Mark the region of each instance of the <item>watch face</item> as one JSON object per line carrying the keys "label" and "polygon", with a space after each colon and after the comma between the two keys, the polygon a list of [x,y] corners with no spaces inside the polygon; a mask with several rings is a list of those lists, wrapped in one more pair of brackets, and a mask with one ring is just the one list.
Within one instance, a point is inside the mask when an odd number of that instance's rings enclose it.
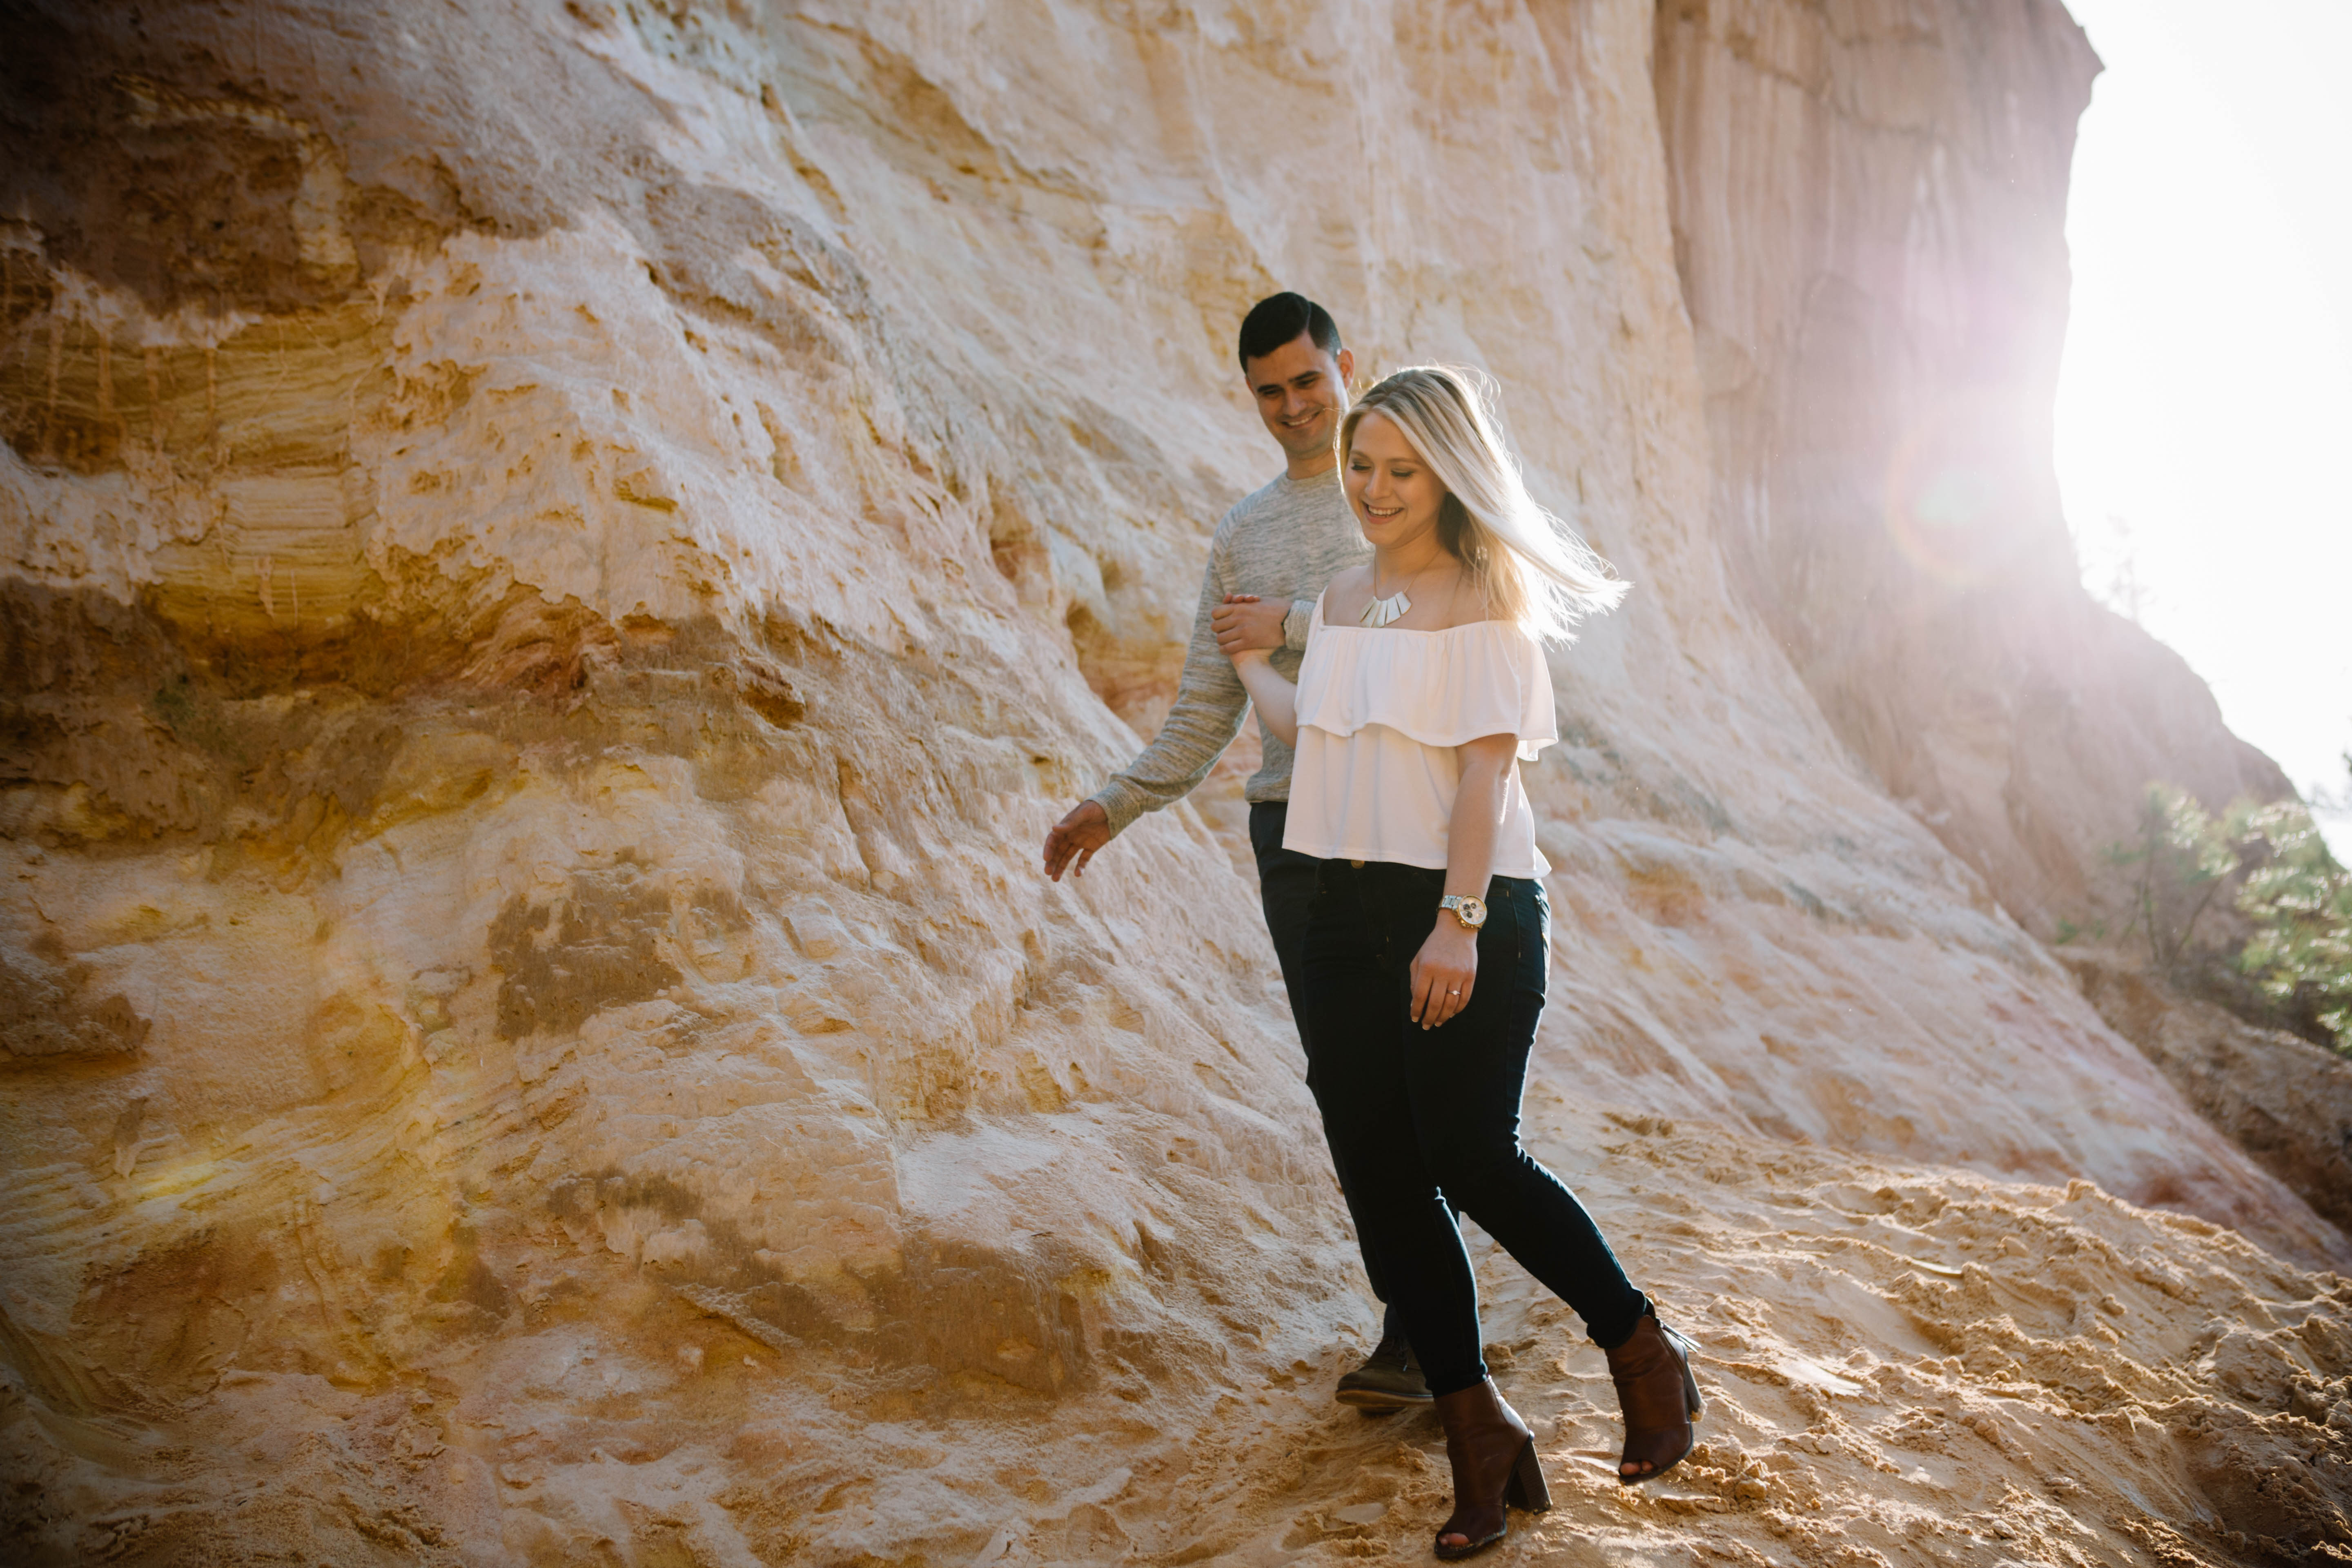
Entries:
{"label": "watch face", "polygon": [[1454,906],[1464,924],[1474,929],[1483,925],[1486,918],[1486,906],[1478,898],[1464,896]]}

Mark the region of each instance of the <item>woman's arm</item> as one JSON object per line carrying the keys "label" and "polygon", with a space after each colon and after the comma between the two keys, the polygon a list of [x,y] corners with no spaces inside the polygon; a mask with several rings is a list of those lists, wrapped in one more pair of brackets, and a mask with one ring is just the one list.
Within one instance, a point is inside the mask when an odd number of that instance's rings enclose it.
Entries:
{"label": "woman's arm", "polygon": [[[1491,879],[1496,845],[1517,747],[1517,736],[1506,733],[1483,737],[1454,748],[1461,772],[1448,829],[1448,860],[1444,892],[1485,899]],[[1475,985],[1477,933],[1462,925],[1451,910],[1441,910],[1411,969],[1411,1016],[1425,1029],[1438,1027],[1467,1005]]]}
{"label": "woman's arm", "polygon": [[1297,687],[1270,664],[1270,650],[1248,649],[1232,656],[1235,671],[1255,706],[1262,726],[1287,745],[1296,746],[1297,727],[1296,713]]}
{"label": "woman's arm", "polygon": [[[1287,745],[1295,746],[1297,738],[1296,703],[1297,685],[1283,676],[1270,665],[1271,647],[1228,650],[1236,674],[1256,707],[1262,726]],[[1256,595],[1228,595],[1224,602],[1227,606],[1254,605],[1258,602]]]}

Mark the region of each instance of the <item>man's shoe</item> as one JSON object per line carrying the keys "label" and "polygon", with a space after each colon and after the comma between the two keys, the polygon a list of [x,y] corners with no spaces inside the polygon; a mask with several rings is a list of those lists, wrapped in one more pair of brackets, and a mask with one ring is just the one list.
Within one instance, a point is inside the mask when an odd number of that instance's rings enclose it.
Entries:
{"label": "man's shoe", "polygon": [[1340,1377],[1336,1396],[1339,1403],[1370,1412],[1380,1413],[1428,1405],[1433,1401],[1423,1373],[1403,1334],[1390,1332],[1361,1365]]}

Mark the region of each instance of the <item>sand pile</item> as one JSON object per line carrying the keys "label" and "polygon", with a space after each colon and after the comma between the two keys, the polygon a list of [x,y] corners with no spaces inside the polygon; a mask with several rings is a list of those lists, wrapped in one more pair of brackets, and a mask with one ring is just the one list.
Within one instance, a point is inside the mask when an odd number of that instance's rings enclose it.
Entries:
{"label": "sand pile", "polygon": [[[1596,0],[1536,11],[1020,7],[240,6],[209,12],[57,5],[16,27],[0,266],[0,595],[7,767],[0,784],[0,1118],[11,1201],[0,1221],[0,1528],[23,1561],[1079,1562],[1418,1555],[1442,1485],[1433,1426],[1337,1411],[1327,1387],[1373,1326],[1239,849],[1234,763],[1192,808],[1141,824],[1075,887],[1034,874],[1045,825],[1137,746],[1169,696],[1208,525],[1270,468],[1226,356],[1242,310],[1286,284],[1327,299],[1373,369],[1439,356],[1492,368],[1534,479],[1639,586],[1627,609],[1555,661],[1565,742],[1531,778],[1560,925],[1529,1137],[1589,1196],[1709,1355],[1708,1448],[1672,1488],[1629,1498],[1588,1463],[1608,1430],[1599,1358],[1501,1267],[1489,1329],[1567,1486],[1536,1538],[1611,1561],[2219,1561],[2346,1546],[2348,1321],[2344,1235],[2205,1119],[2019,923],[2037,882],[1951,824],[2029,823],[2033,868],[2089,863],[2100,769],[1991,768],[1940,691],[1887,752],[1937,760],[1936,797],[1897,782],[1827,689],[1853,650],[1783,647],[1790,613],[1723,508],[1776,437],[1723,416],[1741,376],[1696,279],[1727,237],[1775,290],[1817,293],[1778,216],[1708,192],[1685,134],[1659,120],[1691,35],[1874,127],[1878,105],[1927,105],[1902,135],[1948,172],[1829,163],[1970,243],[1936,264],[2048,283],[2063,186],[2047,177],[1979,223],[2014,159],[2056,170],[2091,65],[2054,5],[1931,6],[1905,21]],[[1932,290],[1881,307],[2011,354],[2047,406],[2048,312],[1953,321]],[[2078,723],[2084,754],[2205,756],[2227,738],[2100,708]],[[1802,374],[1866,401],[1869,355]],[[2001,458],[2047,469],[2031,420]]]}

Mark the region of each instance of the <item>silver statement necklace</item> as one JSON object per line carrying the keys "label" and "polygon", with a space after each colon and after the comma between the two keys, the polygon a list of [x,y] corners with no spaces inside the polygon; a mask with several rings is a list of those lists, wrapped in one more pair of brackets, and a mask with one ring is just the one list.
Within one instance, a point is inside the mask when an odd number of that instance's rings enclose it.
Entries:
{"label": "silver statement necklace", "polygon": [[1377,577],[1374,584],[1375,595],[1368,603],[1360,617],[1360,623],[1370,627],[1385,627],[1403,616],[1412,606],[1405,590],[1413,579],[1410,575],[1405,584],[1393,594],[1384,598],[1377,595]]}

